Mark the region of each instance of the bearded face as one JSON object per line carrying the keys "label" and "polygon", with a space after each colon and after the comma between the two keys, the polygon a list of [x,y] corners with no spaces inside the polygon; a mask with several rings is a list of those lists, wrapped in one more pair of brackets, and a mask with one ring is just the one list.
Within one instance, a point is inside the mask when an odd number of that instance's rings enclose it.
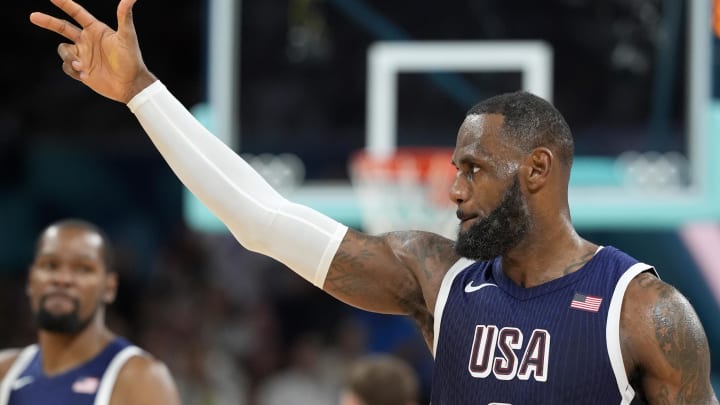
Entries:
{"label": "bearded face", "polygon": [[113,301],[117,287],[117,274],[108,272],[104,258],[104,243],[102,237],[92,230],[77,226],[58,225],[47,228],[39,239],[35,257],[29,269],[27,293],[30,299],[31,309],[38,328],[45,331],[71,335],[84,331],[104,310],[104,306]]}
{"label": "bearded face", "polygon": [[530,228],[530,216],[526,202],[520,190],[519,180],[516,174],[514,181],[506,190],[498,206],[485,217],[476,221],[465,231],[459,231],[455,249],[456,253],[463,257],[476,260],[490,260],[496,257],[501,256],[520,243]]}

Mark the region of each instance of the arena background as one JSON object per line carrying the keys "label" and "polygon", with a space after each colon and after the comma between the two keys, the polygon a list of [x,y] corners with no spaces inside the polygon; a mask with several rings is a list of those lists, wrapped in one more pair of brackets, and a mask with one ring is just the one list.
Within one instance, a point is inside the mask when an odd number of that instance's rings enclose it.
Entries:
{"label": "arena background", "polygon": [[[346,191],[349,155],[366,145],[368,49],[379,41],[455,41],[542,40],[552,51],[552,97],[575,133],[582,176],[573,183],[577,189],[612,183],[606,194],[627,196],[599,206],[579,201],[578,228],[584,236],[599,243],[617,246],[657,267],[662,277],[690,298],[704,324],[709,338],[716,383],[720,374],[720,193],[717,158],[720,148],[719,42],[709,23],[705,32],[707,85],[705,103],[691,107],[691,50],[698,39],[687,24],[693,11],[688,1],[660,0],[605,1],[577,0],[478,2],[458,0],[427,2],[360,0],[247,0],[235,4],[236,75],[234,83],[236,127],[229,139],[242,154],[294,154],[303,163],[303,176],[287,188],[304,198],[303,185],[329,185]],[[331,403],[338,373],[349,360],[368,352],[391,352],[408,360],[419,371],[427,397],[432,361],[422,341],[406,318],[367,314],[337,303],[275,262],[244,250],[185,190],[158,155],[126,107],[104,99],[63,75],[55,49],[60,38],[31,26],[27,17],[32,10],[56,12],[48,1],[32,0],[3,4],[0,28],[7,52],[0,68],[0,255],[0,348],[26,345],[35,338],[25,298],[24,280],[38,231],[54,219],[71,216],[95,221],[109,232],[120,252],[121,287],[118,302],[111,308],[111,325],[168,363],[188,404],[273,404],[305,397],[312,404]],[[182,0],[171,2],[140,0],[134,11],[145,62],[182,101],[211,125],[214,117],[209,95],[211,2]],[[480,98],[522,87],[520,72],[427,72],[399,72],[397,92],[397,144],[451,147],[465,111]],[[363,222],[342,197],[311,194],[309,202],[358,228]],[[80,2],[99,17],[115,24],[115,1]],[[614,169],[629,156],[644,165],[618,175]],[[672,203],[674,196],[693,193],[702,188],[695,201]],[[692,117],[700,108],[705,114],[701,133]],[[710,1],[704,0],[706,16],[710,20]],[[637,212],[630,201],[649,207]]]}

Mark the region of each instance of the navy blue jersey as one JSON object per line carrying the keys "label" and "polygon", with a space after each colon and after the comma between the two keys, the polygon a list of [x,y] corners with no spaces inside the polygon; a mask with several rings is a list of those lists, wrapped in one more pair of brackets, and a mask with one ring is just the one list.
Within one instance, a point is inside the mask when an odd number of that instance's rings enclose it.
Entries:
{"label": "navy blue jersey", "polygon": [[473,262],[463,259],[450,269],[442,283],[435,315],[435,364],[432,393],[432,405],[489,404],[512,405],[607,404],[631,404],[635,398],[635,392],[629,384],[620,350],[619,329],[621,304],[628,284],[639,273],[655,269],[612,247],[604,247],[581,268],[573,273],[532,288],[523,288],[515,284],[502,272],[501,261]]}
{"label": "navy blue jersey", "polygon": [[108,404],[117,375],[120,369],[130,357],[140,354],[141,350],[122,338],[116,338],[110,343],[95,357],[85,363],[60,374],[52,376],[45,375],[42,369],[42,352],[37,349],[37,345],[30,346],[21,353],[9,371],[2,383],[2,388],[0,392],[0,405],[52,404],[63,405],[68,404],[79,405]]}

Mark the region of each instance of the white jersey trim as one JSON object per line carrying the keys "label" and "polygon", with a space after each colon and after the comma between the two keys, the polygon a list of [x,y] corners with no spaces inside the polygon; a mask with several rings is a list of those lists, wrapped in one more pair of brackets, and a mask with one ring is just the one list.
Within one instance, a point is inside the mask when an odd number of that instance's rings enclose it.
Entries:
{"label": "white jersey trim", "polygon": [[606,326],[606,340],[608,355],[616,380],[621,399],[620,405],[629,405],[635,397],[635,392],[629,382],[622,355],[620,340],[620,318],[623,300],[625,293],[630,282],[639,274],[646,271],[652,271],[657,276],[652,266],[640,262],[628,268],[625,273],[621,276],[617,283],[610,302]]}
{"label": "white jersey trim", "polygon": [[435,357],[438,342],[442,316],[450,291],[453,281],[459,273],[476,261],[465,258],[461,258],[451,266],[443,278],[438,294],[434,311],[434,322],[433,355]]}
{"label": "white jersey trim", "polygon": [[27,367],[34,357],[38,350],[37,343],[24,348],[15,360],[2,381],[0,385],[0,405],[4,405],[8,404],[11,393],[12,385]]}
{"label": "white jersey trim", "polygon": [[103,375],[97,394],[95,398],[94,405],[109,405],[114,386],[121,369],[131,357],[142,355],[143,350],[136,346],[131,345],[124,348],[114,356]]}

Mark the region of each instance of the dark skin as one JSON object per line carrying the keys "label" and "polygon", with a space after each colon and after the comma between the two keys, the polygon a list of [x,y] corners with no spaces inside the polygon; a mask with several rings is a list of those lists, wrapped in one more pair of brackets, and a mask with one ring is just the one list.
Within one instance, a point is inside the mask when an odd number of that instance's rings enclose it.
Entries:
{"label": "dark skin", "polygon": [[[76,309],[79,319],[89,319],[88,326],[76,333],[64,333],[38,329],[38,344],[43,355],[42,371],[49,376],[58,375],[90,360],[102,351],[116,336],[104,324],[104,306],[114,301],[117,289],[117,274],[106,270],[102,252],[103,241],[101,236],[86,229],[54,226],[44,232],[38,247],[35,259],[30,267],[27,290],[33,312],[37,312],[41,308],[54,315],[63,315]],[[165,365],[147,355],[131,357],[120,370],[111,399],[110,405],[139,404],[180,404],[180,399],[173,381]],[[16,349],[0,351],[0,381],[4,376],[21,351]]]}
{"label": "dark skin", "polygon": [[[498,136],[504,117],[500,115],[469,115],[459,130],[453,161],[458,171],[449,195],[461,213],[461,230],[465,230],[475,221],[485,216],[498,205],[504,192],[517,177],[531,216],[531,227],[527,234],[502,257],[502,266],[508,277],[520,286],[533,287],[576,271],[592,257],[598,246],[580,237],[571,224],[567,194],[570,169],[550,147],[539,147],[529,152],[523,152]],[[648,274],[642,274],[631,281],[623,302],[621,318],[621,346],[627,372],[639,392],[652,404],[719,404],[709,382],[709,352],[706,337],[696,314],[683,296],[672,287]],[[428,232],[397,232],[374,236],[349,229],[334,258],[323,287],[327,293],[350,305],[374,312],[409,315],[415,320],[429,347],[433,346],[433,316],[440,286],[445,273],[459,258],[454,249],[454,241]],[[32,13],[31,22],[63,36],[72,43],[60,44],[58,49],[65,73],[106,97],[124,103],[157,79],[144,65],[132,20],[131,10],[135,0],[121,0],[118,6],[118,30],[113,30],[71,0],[50,0],[80,25],[39,13]]]}

